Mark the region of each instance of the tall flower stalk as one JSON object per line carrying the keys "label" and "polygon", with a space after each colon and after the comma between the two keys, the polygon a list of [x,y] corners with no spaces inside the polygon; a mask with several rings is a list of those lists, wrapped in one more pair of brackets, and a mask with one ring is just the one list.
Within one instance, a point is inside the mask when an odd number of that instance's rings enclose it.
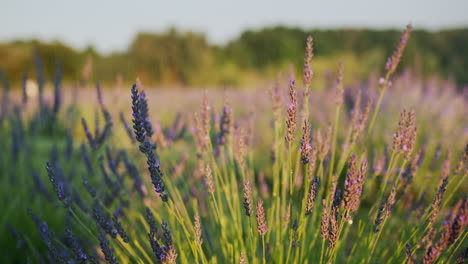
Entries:
{"label": "tall flower stalk", "polygon": [[412,30],[412,25],[407,25],[406,29],[403,33],[401,37],[400,41],[391,57],[388,58],[386,65],[386,72],[385,77],[379,78],[380,92],[379,97],[376,105],[372,115],[368,130],[368,134],[372,132],[375,121],[380,108],[385,91],[393,85],[390,79],[396,70],[396,69],[399,64],[405,48],[410,37],[410,34]]}

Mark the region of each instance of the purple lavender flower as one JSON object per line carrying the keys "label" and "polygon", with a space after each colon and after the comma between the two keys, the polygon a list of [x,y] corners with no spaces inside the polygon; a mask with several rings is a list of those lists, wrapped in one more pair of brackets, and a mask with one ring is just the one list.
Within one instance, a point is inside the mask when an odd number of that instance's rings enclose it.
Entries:
{"label": "purple lavender flower", "polygon": [[152,148],[152,146],[148,141],[144,141],[144,143],[140,146],[140,150],[147,155],[147,163],[151,178],[153,184],[157,193],[159,193],[163,201],[167,201],[167,194],[164,194],[165,189],[164,184],[162,180],[163,175],[160,169],[159,161],[154,152]]}
{"label": "purple lavender flower", "polygon": [[118,264],[118,262],[115,256],[114,257],[114,252],[113,248],[111,248],[109,244],[110,244],[108,238],[107,240],[106,235],[102,229],[98,227],[99,234],[98,237],[101,249],[105,257],[105,260],[110,264]]}
{"label": "purple lavender flower", "polygon": [[82,246],[81,246],[77,236],[73,233],[69,226],[67,227],[65,231],[65,241],[67,245],[73,252],[75,256],[74,258],[80,263],[82,264],[91,263],[96,263],[93,257],[86,254]]}
{"label": "purple lavender flower", "polygon": [[99,203],[96,203],[93,208],[93,210],[92,215],[95,220],[97,225],[99,227],[113,238],[115,238],[118,233],[117,229],[114,228],[112,223],[107,214]]}
{"label": "purple lavender flower", "polygon": [[168,201],[168,195],[164,193],[165,189],[164,183],[162,179],[163,175],[161,171],[159,161],[154,150],[156,146],[150,143],[150,137],[146,138],[145,125],[145,113],[147,110],[142,102],[146,100],[144,95],[143,97],[139,94],[135,83],[131,88],[132,97],[132,103],[134,130],[137,139],[140,143],[139,150],[145,154],[147,158],[147,163],[152,183],[156,191],[164,202]]}
{"label": "purple lavender flower", "polygon": [[140,110],[141,118],[143,121],[143,125],[147,137],[151,138],[153,134],[153,131],[152,124],[149,118],[149,112],[148,103],[146,97],[146,95],[144,91],[142,91],[140,95],[139,102],[139,106]]}
{"label": "purple lavender flower", "polygon": [[128,243],[130,241],[128,236],[123,227],[122,226],[121,222],[116,218],[118,217],[113,216],[112,220],[114,224],[115,228],[117,231],[119,235],[125,243]]}
{"label": "purple lavender flower", "polygon": [[157,259],[157,263],[166,263],[163,261],[169,260],[173,260],[174,262],[177,255],[174,246],[172,236],[167,224],[164,220],[161,225],[162,231],[162,236],[158,236],[158,230],[154,216],[149,208],[146,208],[146,219],[148,224],[150,228],[150,231],[148,235],[149,241],[152,248],[153,252]]}
{"label": "purple lavender flower", "polygon": [[52,183],[54,191],[55,191],[59,200],[63,201],[65,206],[69,206],[70,205],[69,194],[62,174],[60,168],[57,163],[55,166],[48,162],[46,164],[46,170],[47,170],[50,181]]}
{"label": "purple lavender flower", "polygon": [[135,135],[136,138],[138,142],[143,143],[145,139],[144,118],[141,112],[140,105],[141,107],[140,100],[140,96],[136,85],[135,83],[132,87],[131,92],[133,116],[133,127]]}

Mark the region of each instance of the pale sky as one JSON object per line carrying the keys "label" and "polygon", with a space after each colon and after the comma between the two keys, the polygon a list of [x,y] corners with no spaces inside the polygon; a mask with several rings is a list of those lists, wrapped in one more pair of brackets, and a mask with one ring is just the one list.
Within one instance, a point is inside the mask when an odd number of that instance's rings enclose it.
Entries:
{"label": "pale sky", "polygon": [[222,44],[236,37],[246,28],[257,29],[265,26],[280,25],[298,26],[306,29],[347,27],[386,28],[404,29],[405,25],[410,23],[417,29],[437,30],[447,28],[468,26],[468,0],[358,0],[321,0],[283,1],[269,0],[237,0],[233,1],[211,0],[184,1],[170,0],[163,1],[147,0],[124,1],[120,0],[0,0],[0,41],[37,38],[48,41],[57,39],[80,49],[90,45],[94,46],[101,52],[124,51],[138,31],[161,32],[172,26],[185,30],[191,30],[205,33],[211,43]]}

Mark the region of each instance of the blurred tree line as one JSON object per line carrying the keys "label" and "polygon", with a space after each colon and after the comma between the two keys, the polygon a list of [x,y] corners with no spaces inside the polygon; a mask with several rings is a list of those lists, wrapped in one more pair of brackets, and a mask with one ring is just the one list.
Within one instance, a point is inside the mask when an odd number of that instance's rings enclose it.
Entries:
{"label": "blurred tree line", "polygon": [[[56,69],[56,64],[60,62],[64,75],[64,80],[69,82],[100,81],[109,85],[114,84],[117,79],[131,81],[138,76],[146,85],[196,86],[215,85],[228,85],[241,86],[256,78],[273,78],[276,72],[292,64],[299,74],[302,68],[305,40],[309,34],[314,37],[315,71],[321,73],[334,68],[338,60],[344,60],[347,70],[357,77],[363,77],[376,70],[383,70],[387,58],[392,52],[399,40],[401,31],[395,30],[373,30],[357,29],[311,30],[279,26],[245,31],[237,38],[222,46],[211,45],[203,34],[190,32],[183,32],[171,29],[163,33],[138,33],[126,51],[103,56],[91,47],[79,51],[58,41],[47,43],[35,40],[0,43],[0,69],[6,73],[11,82],[19,83],[24,72],[28,72],[30,77],[34,77],[34,52],[42,58],[45,77],[50,81]],[[422,75],[438,74],[455,78],[459,84],[468,84],[468,75],[466,71],[468,59],[468,29],[454,29],[435,32],[414,30],[407,48],[402,63]]]}

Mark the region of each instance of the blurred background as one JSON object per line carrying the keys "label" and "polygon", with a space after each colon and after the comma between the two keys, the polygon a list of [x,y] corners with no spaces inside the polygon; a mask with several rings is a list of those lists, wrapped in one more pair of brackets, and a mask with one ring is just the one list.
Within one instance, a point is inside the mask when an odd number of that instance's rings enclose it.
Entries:
{"label": "blurred background", "polygon": [[29,72],[29,77],[34,80],[35,56],[42,59],[46,79],[52,80],[59,63],[63,72],[63,82],[70,84],[101,82],[106,88],[133,82],[137,76],[146,86],[171,88],[202,87],[227,87],[243,88],[261,85],[265,81],[273,79],[278,71],[292,69],[300,74],[302,69],[305,40],[308,35],[313,35],[315,57],[314,69],[318,84],[335,67],[338,60],[342,60],[346,66],[346,80],[362,79],[373,72],[378,74],[384,67],[383,63],[396,46],[401,32],[407,23],[411,23],[415,29],[403,58],[401,71],[410,68],[413,73],[422,77],[435,75],[453,80],[459,88],[468,83],[467,63],[468,59],[468,2],[463,0],[439,1],[406,1],[400,0],[388,2],[367,0],[351,1],[245,1],[226,2],[213,0],[177,2],[165,1],[60,1],[56,0],[34,1],[2,1],[0,41],[0,67],[6,74],[10,82],[19,87],[24,73]]}

